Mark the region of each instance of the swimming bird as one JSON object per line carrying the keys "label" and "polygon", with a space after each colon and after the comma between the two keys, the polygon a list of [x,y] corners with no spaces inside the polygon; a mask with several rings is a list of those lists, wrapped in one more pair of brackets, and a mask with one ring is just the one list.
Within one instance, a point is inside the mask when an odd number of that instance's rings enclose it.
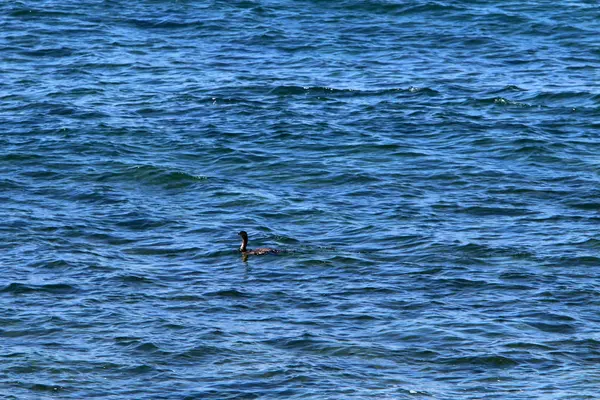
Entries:
{"label": "swimming bird", "polygon": [[280,251],[275,249],[269,248],[259,248],[252,250],[247,249],[248,239],[248,235],[246,231],[241,231],[237,234],[242,237],[242,243],[239,250],[244,256],[251,255],[255,255],[276,254]]}

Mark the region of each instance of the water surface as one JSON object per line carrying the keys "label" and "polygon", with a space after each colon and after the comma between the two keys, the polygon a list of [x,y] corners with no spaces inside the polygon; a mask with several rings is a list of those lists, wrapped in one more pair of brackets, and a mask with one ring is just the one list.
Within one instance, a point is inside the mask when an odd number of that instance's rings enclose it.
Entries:
{"label": "water surface", "polygon": [[[599,5],[589,1],[520,2],[278,1],[24,1],[0,3],[0,206],[0,391],[5,399],[263,399],[296,398],[351,399],[594,399],[600,380],[599,250],[600,94]],[[250,246],[269,246],[287,250],[281,255],[242,259],[237,251],[239,230],[250,232]]]}

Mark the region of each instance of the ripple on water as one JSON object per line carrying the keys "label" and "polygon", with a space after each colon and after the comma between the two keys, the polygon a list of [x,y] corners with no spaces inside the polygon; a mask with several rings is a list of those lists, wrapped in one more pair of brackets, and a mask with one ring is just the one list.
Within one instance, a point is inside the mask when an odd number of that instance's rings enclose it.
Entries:
{"label": "ripple on water", "polygon": [[7,293],[17,295],[26,294],[45,293],[58,295],[69,294],[74,294],[80,290],[75,286],[67,284],[56,284],[34,285],[28,285],[14,282],[9,284],[0,290],[0,293]]}

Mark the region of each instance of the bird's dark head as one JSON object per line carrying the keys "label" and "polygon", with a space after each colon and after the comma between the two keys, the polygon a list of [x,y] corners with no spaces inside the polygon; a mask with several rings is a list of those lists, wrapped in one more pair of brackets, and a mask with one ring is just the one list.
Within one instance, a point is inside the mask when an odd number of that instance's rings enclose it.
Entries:
{"label": "bird's dark head", "polygon": [[245,231],[241,231],[237,234],[243,238],[241,239],[243,239],[247,240],[248,238],[247,232]]}

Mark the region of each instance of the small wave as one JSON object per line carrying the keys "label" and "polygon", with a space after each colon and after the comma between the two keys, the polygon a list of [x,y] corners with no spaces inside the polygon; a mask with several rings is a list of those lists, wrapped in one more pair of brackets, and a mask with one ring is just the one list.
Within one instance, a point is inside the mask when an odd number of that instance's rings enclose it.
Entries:
{"label": "small wave", "polygon": [[163,244],[158,243],[145,246],[139,246],[123,249],[123,252],[128,254],[137,255],[175,256],[180,253],[188,251],[187,249],[173,248]]}
{"label": "small wave", "polygon": [[346,9],[380,14],[400,16],[404,15],[432,13],[439,14],[453,13],[462,9],[453,5],[436,2],[427,2],[423,4],[415,5],[408,5],[411,3],[401,2],[397,3],[384,1],[372,1],[366,2],[360,1],[358,2],[352,2],[349,4],[342,2],[340,6]]}
{"label": "small wave", "polygon": [[117,171],[103,174],[95,179],[100,182],[111,181],[117,181],[122,180],[140,182],[145,184],[162,186],[169,189],[188,187],[197,183],[209,179],[205,176],[191,174],[181,171],[172,170],[151,165],[142,165],[138,166],[127,166]]}
{"label": "small wave", "polygon": [[175,355],[175,357],[185,360],[191,360],[200,359],[217,354],[220,355],[236,355],[237,353],[233,350],[222,347],[218,347],[206,345],[200,345]]}
{"label": "small wave", "polygon": [[141,341],[141,338],[137,337],[119,336],[118,337],[114,337],[114,341],[118,344],[123,345],[130,345],[138,343]]}
{"label": "small wave", "polygon": [[570,207],[577,209],[588,211],[600,211],[600,202],[586,202],[582,203],[579,202],[575,203],[568,203],[567,205]]}
{"label": "small wave", "polygon": [[170,355],[171,353],[162,349],[157,345],[152,342],[144,341],[140,338],[136,337],[115,337],[114,340],[118,346],[122,346],[134,351],[138,352],[154,354],[165,355]]}
{"label": "small wave", "polygon": [[[32,262],[32,263],[28,265],[32,268],[49,268],[47,269],[54,268],[66,268],[73,267],[73,264],[65,260],[59,259],[54,260],[40,260]],[[48,230],[54,231],[57,227],[52,227]]]}
{"label": "small wave", "polygon": [[476,206],[462,208],[460,211],[469,214],[480,216],[488,216],[492,215],[499,216],[522,216],[535,214],[538,212],[527,209],[521,208],[493,207]]}
{"label": "small wave", "polygon": [[339,357],[354,356],[370,358],[381,357],[385,354],[385,349],[378,346],[373,346],[356,343],[342,343],[334,341],[326,340],[308,333],[295,337],[277,338],[265,340],[263,343],[285,349],[299,351],[307,352],[334,357]]}
{"label": "small wave", "polygon": [[35,392],[46,392],[57,393],[66,391],[68,389],[64,386],[50,384],[37,383],[29,385],[29,389]]}
{"label": "small wave", "polygon": [[225,289],[223,290],[213,291],[204,293],[204,296],[218,297],[222,297],[241,298],[248,297],[248,294],[242,292],[235,289]]}
{"label": "small wave", "polygon": [[31,153],[23,153],[25,152],[15,153],[8,152],[0,155],[0,161],[16,162],[29,161],[37,161],[45,159],[42,155]]}
{"label": "small wave", "polygon": [[551,333],[573,334],[577,329],[571,324],[567,324],[555,323],[556,324],[541,322],[525,322],[529,325],[541,331]]}
{"label": "small wave", "polygon": [[366,286],[361,287],[349,288],[339,292],[336,292],[337,295],[373,295],[377,294],[386,295],[394,295],[398,293],[398,289],[393,289],[386,287]]}
{"label": "small wave", "polygon": [[463,278],[437,278],[436,282],[445,284],[449,287],[451,287],[457,290],[477,288],[484,288],[490,285],[488,282],[480,280],[474,280]]}
{"label": "small wave", "polygon": [[508,368],[513,367],[518,365],[519,363],[511,358],[505,356],[497,355],[489,355],[487,356],[476,356],[460,357],[452,358],[440,361],[440,362],[453,365],[479,365],[487,367],[498,368]]}
{"label": "small wave", "polygon": [[137,214],[138,213],[132,214],[131,213],[126,215],[120,216],[116,216],[115,219],[119,219],[115,223],[115,225],[132,230],[136,231],[159,228],[169,224],[172,221],[166,220],[160,220],[149,218],[142,217]]}
{"label": "small wave", "polygon": [[134,374],[146,374],[155,370],[155,367],[146,364],[142,364],[136,366],[128,367],[123,370],[123,372]]}
{"label": "small wave", "polygon": [[[485,98],[473,98],[467,101],[478,104],[500,106],[507,107],[530,108],[545,108],[568,107],[572,108],[581,107],[588,107],[592,108],[597,107],[600,100],[600,95],[587,92],[538,93],[528,97],[518,93],[524,89],[510,86],[499,91],[490,93],[497,94],[497,96]],[[508,94],[513,93],[521,99],[515,100],[505,97],[504,93]]]}
{"label": "small wave", "polygon": [[567,245],[573,245],[571,244],[577,245],[588,248],[596,249],[600,249],[600,240],[592,238],[576,243],[570,243]]}
{"label": "small wave", "polygon": [[6,179],[0,179],[0,189],[3,190],[22,189],[23,186],[19,183],[13,180],[4,178]]}
{"label": "small wave", "polygon": [[340,89],[330,87],[314,86],[277,86],[269,91],[269,94],[281,96],[302,95],[310,95],[319,96],[328,95],[336,97],[357,97],[378,96],[401,93],[402,94],[422,94],[432,96],[438,95],[440,93],[435,90],[428,88],[422,88],[411,86],[405,89],[397,88],[374,90]]}
{"label": "small wave", "polygon": [[93,204],[101,204],[105,205],[110,204],[124,204],[130,201],[123,196],[120,196],[110,193],[95,191],[97,190],[86,188],[79,188],[72,193],[71,194],[71,198],[74,200],[88,203]]}
{"label": "small wave", "polygon": [[496,105],[507,106],[528,107],[534,107],[530,104],[510,100],[503,97],[493,97],[495,98],[488,99],[484,99],[483,102],[488,103],[492,103]]}
{"label": "small wave", "polygon": [[34,50],[22,51],[18,53],[25,56],[34,57],[67,57],[72,55],[75,51],[72,49],[64,47],[58,48],[45,48]]}
{"label": "small wave", "polygon": [[[15,17],[24,17],[22,16],[35,18],[42,17],[58,17],[56,18],[65,17],[72,17],[77,14],[53,10],[52,11],[46,10],[37,10],[30,7],[25,8],[19,8],[11,11],[8,15]],[[22,2],[14,2],[17,4],[22,5]]]}
{"label": "small wave", "polygon": [[592,256],[577,256],[569,257],[565,256],[557,259],[556,263],[563,265],[574,266],[580,266],[584,265],[591,266],[596,266],[600,265],[600,257]]}
{"label": "small wave", "polygon": [[153,284],[156,282],[155,281],[147,277],[136,275],[121,275],[116,277],[116,279],[124,283],[133,284]]}
{"label": "small wave", "polygon": [[497,91],[496,93],[509,92],[524,92],[528,90],[515,85],[508,85],[503,88]]}
{"label": "small wave", "polygon": [[28,285],[20,283],[13,283],[15,282],[9,284],[0,290],[0,293],[24,294],[40,292],[42,293],[61,294],[68,294],[77,292],[80,290],[76,287],[68,284],[60,284],[32,285]]}
{"label": "small wave", "polygon": [[264,107],[267,105],[261,101],[251,100],[246,98],[223,95],[214,95],[212,96],[198,99],[198,102],[203,103],[208,103],[214,105],[242,105],[246,106],[247,111],[241,110],[238,112],[242,113],[247,112],[249,116],[251,113],[252,107]]}
{"label": "small wave", "polygon": [[538,93],[534,96],[526,99],[529,102],[550,106],[575,107],[597,107],[600,100],[600,95],[588,92],[570,92],[542,92]]}
{"label": "small wave", "polygon": [[175,21],[167,19],[158,20],[150,19],[141,19],[132,18],[124,20],[125,23],[130,24],[136,27],[144,29],[175,29],[194,28],[198,28],[203,26],[203,22],[198,20],[183,22]]}
{"label": "small wave", "polygon": [[511,342],[513,343],[508,343],[504,345],[505,347],[510,348],[518,349],[539,350],[551,350],[552,348],[553,347],[537,343],[521,342]]}
{"label": "small wave", "polygon": [[164,298],[165,301],[184,302],[192,302],[196,303],[201,301],[203,300],[202,296],[196,295],[184,294],[180,294],[182,295],[177,295],[169,296]]}
{"label": "small wave", "polygon": [[136,350],[144,352],[153,352],[160,351],[160,347],[150,342],[145,342],[147,343],[142,343],[135,347],[135,351]]}
{"label": "small wave", "polygon": [[39,337],[43,336],[56,334],[57,332],[61,332],[61,329],[57,328],[52,328],[46,329],[42,328],[32,327],[33,328],[18,330],[4,330],[0,328],[0,337],[13,338],[29,336],[35,337]]}
{"label": "small wave", "polygon": [[577,321],[577,319],[568,315],[549,312],[533,312],[522,315],[531,318],[536,318],[540,320],[546,321],[564,321],[573,322]]}
{"label": "small wave", "polygon": [[535,275],[527,273],[519,272],[504,272],[506,273],[501,273],[499,276],[500,279],[505,280],[511,281],[516,280],[520,280],[529,282],[534,279],[535,279]]}

